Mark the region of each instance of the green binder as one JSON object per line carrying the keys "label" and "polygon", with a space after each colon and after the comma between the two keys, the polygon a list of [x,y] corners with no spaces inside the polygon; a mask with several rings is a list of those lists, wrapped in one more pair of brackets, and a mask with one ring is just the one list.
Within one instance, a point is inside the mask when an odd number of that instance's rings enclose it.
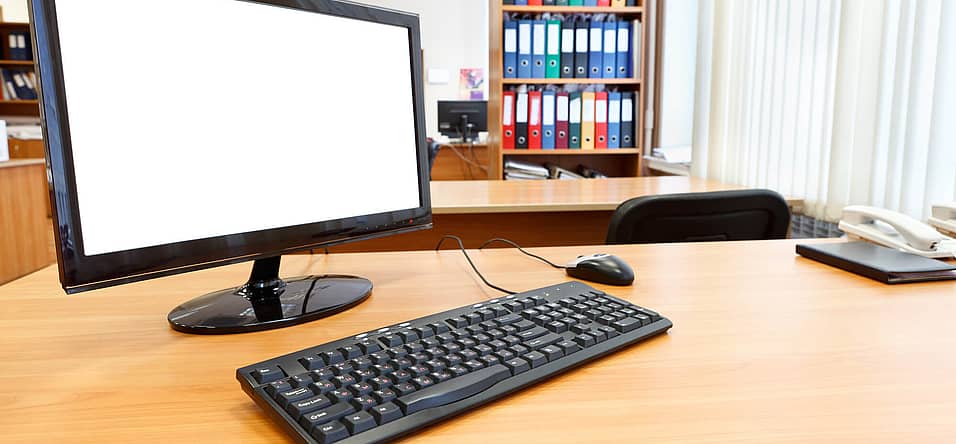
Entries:
{"label": "green binder", "polygon": [[568,145],[569,149],[581,149],[581,128],[582,106],[582,92],[573,92],[569,94],[569,130]]}
{"label": "green binder", "polygon": [[567,0],[556,0],[555,5],[558,6],[569,6],[569,1]]}
{"label": "green binder", "polygon": [[583,0],[569,0],[568,3],[569,6],[583,6]]}
{"label": "green binder", "polygon": [[561,30],[562,22],[559,20],[548,20],[546,24],[546,78],[560,78],[561,46]]}

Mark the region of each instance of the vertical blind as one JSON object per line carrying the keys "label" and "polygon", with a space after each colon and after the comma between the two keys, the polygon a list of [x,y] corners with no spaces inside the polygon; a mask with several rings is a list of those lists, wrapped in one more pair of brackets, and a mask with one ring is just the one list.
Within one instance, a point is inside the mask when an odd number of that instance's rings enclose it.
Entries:
{"label": "vertical blind", "polygon": [[692,175],[754,187],[763,187],[806,199],[805,213],[831,221],[839,219],[843,206],[854,204],[876,205],[925,219],[932,204],[956,199],[956,0],[720,0],[700,3]]}

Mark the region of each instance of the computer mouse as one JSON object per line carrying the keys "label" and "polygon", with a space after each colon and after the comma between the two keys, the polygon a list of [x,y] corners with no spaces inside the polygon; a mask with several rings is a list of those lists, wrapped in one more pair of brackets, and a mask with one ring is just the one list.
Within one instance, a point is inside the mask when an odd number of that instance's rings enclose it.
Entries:
{"label": "computer mouse", "polygon": [[566,272],[569,276],[584,280],[610,285],[623,286],[627,286],[632,284],[635,276],[632,268],[625,262],[617,256],[602,253],[585,256],[580,256],[569,263],[566,267]]}

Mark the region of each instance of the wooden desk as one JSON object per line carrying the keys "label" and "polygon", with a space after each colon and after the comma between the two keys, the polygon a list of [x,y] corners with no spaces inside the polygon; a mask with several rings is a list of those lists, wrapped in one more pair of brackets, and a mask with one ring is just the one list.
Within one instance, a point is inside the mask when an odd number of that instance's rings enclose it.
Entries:
{"label": "wooden desk", "polygon": [[0,283],[4,283],[44,267],[56,260],[50,256],[49,246],[52,236],[48,219],[48,198],[45,163],[43,159],[27,159],[0,162]]}
{"label": "wooden desk", "polygon": [[[420,250],[433,249],[443,234],[455,234],[462,238],[467,248],[476,248],[487,239],[495,237],[508,238],[524,246],[546,246],[591,245],[604,243],[611,215],[620,203],[634,197],[662,194],[735,190],[744,187],[691,177],[642,177],[589,180],[506,181],[444,181],[431,183],[434,229],[334,247],[330,251],[347,252]],[[801,199],[787,198],[792,207],[802,205]],[[446,248],[455,248],[452,243],[445,243]]]}
{"label": "wooden desk", "polygon": [[489,150],[486,144],[477,144],[472,145],[457,143],[442,146],[435,159],[431,172],[431,180],[436,181],[463,180],[486,180],[488,176]]}
{"label": "wooden desk", "polygon": [[[676,324],[670,332],[426,430],[405,442],[441,443],[532,442],[956,442],[956,322],[956,282],[888,286],[794,256],[795,241],[768,242],[545,248],[533,251],[558,261],[599,250],[619,255],[635,267],[638,277],[634,287],[597,287],[661,312]],[[71,296],[63,295],[52,267],[1,287],[0,334],[0,424],[4,442],[283,442],[280,432],[241,390],[233,372],[238,367],[345,336],[499,296],[480,284],[459,252],[444,251],[288,257],[283,264],[284,276],[312,273],[353,273],[369,277],[376,286],[371,298],[354,309],[317,322],[274,331],[219,337],[189,336],[172,331],[164,320],[168,310],[186,299],[245,280],[248,263]],[[493,283],[519,291],[565,281],[564,274],[508,249],[473,252],[476,263]]]}

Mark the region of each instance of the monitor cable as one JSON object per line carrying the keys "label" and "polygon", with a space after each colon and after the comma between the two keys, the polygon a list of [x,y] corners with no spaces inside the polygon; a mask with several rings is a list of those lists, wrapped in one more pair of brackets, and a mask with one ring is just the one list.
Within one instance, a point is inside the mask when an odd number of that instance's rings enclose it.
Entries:
{"label": "monitor cable", "polygon": [[482,275],[473,262],[467,252],[463,244],[463,241],[458,236],[450,235],[443,235],[434,249],[438,251],[445,239],[452,239],[456,241],[467,261],[475,272],[484,283],[486,285],[496,290],[512,295],[518,292],[508,290],[497,286],[491,283]]}
{"label": "monitor cable", "polygon": [[567,266],[558,265],[552,262],[545,258],[529,252],[525,250],[518,244],[510,240],[502,238],[493,238],[483,243],[478,249],[480,250],[492,243],[499,242],[505,243],[510,245],[520,251],[521,253],[539,260],[555,268],[560,269],[567,269]]}

